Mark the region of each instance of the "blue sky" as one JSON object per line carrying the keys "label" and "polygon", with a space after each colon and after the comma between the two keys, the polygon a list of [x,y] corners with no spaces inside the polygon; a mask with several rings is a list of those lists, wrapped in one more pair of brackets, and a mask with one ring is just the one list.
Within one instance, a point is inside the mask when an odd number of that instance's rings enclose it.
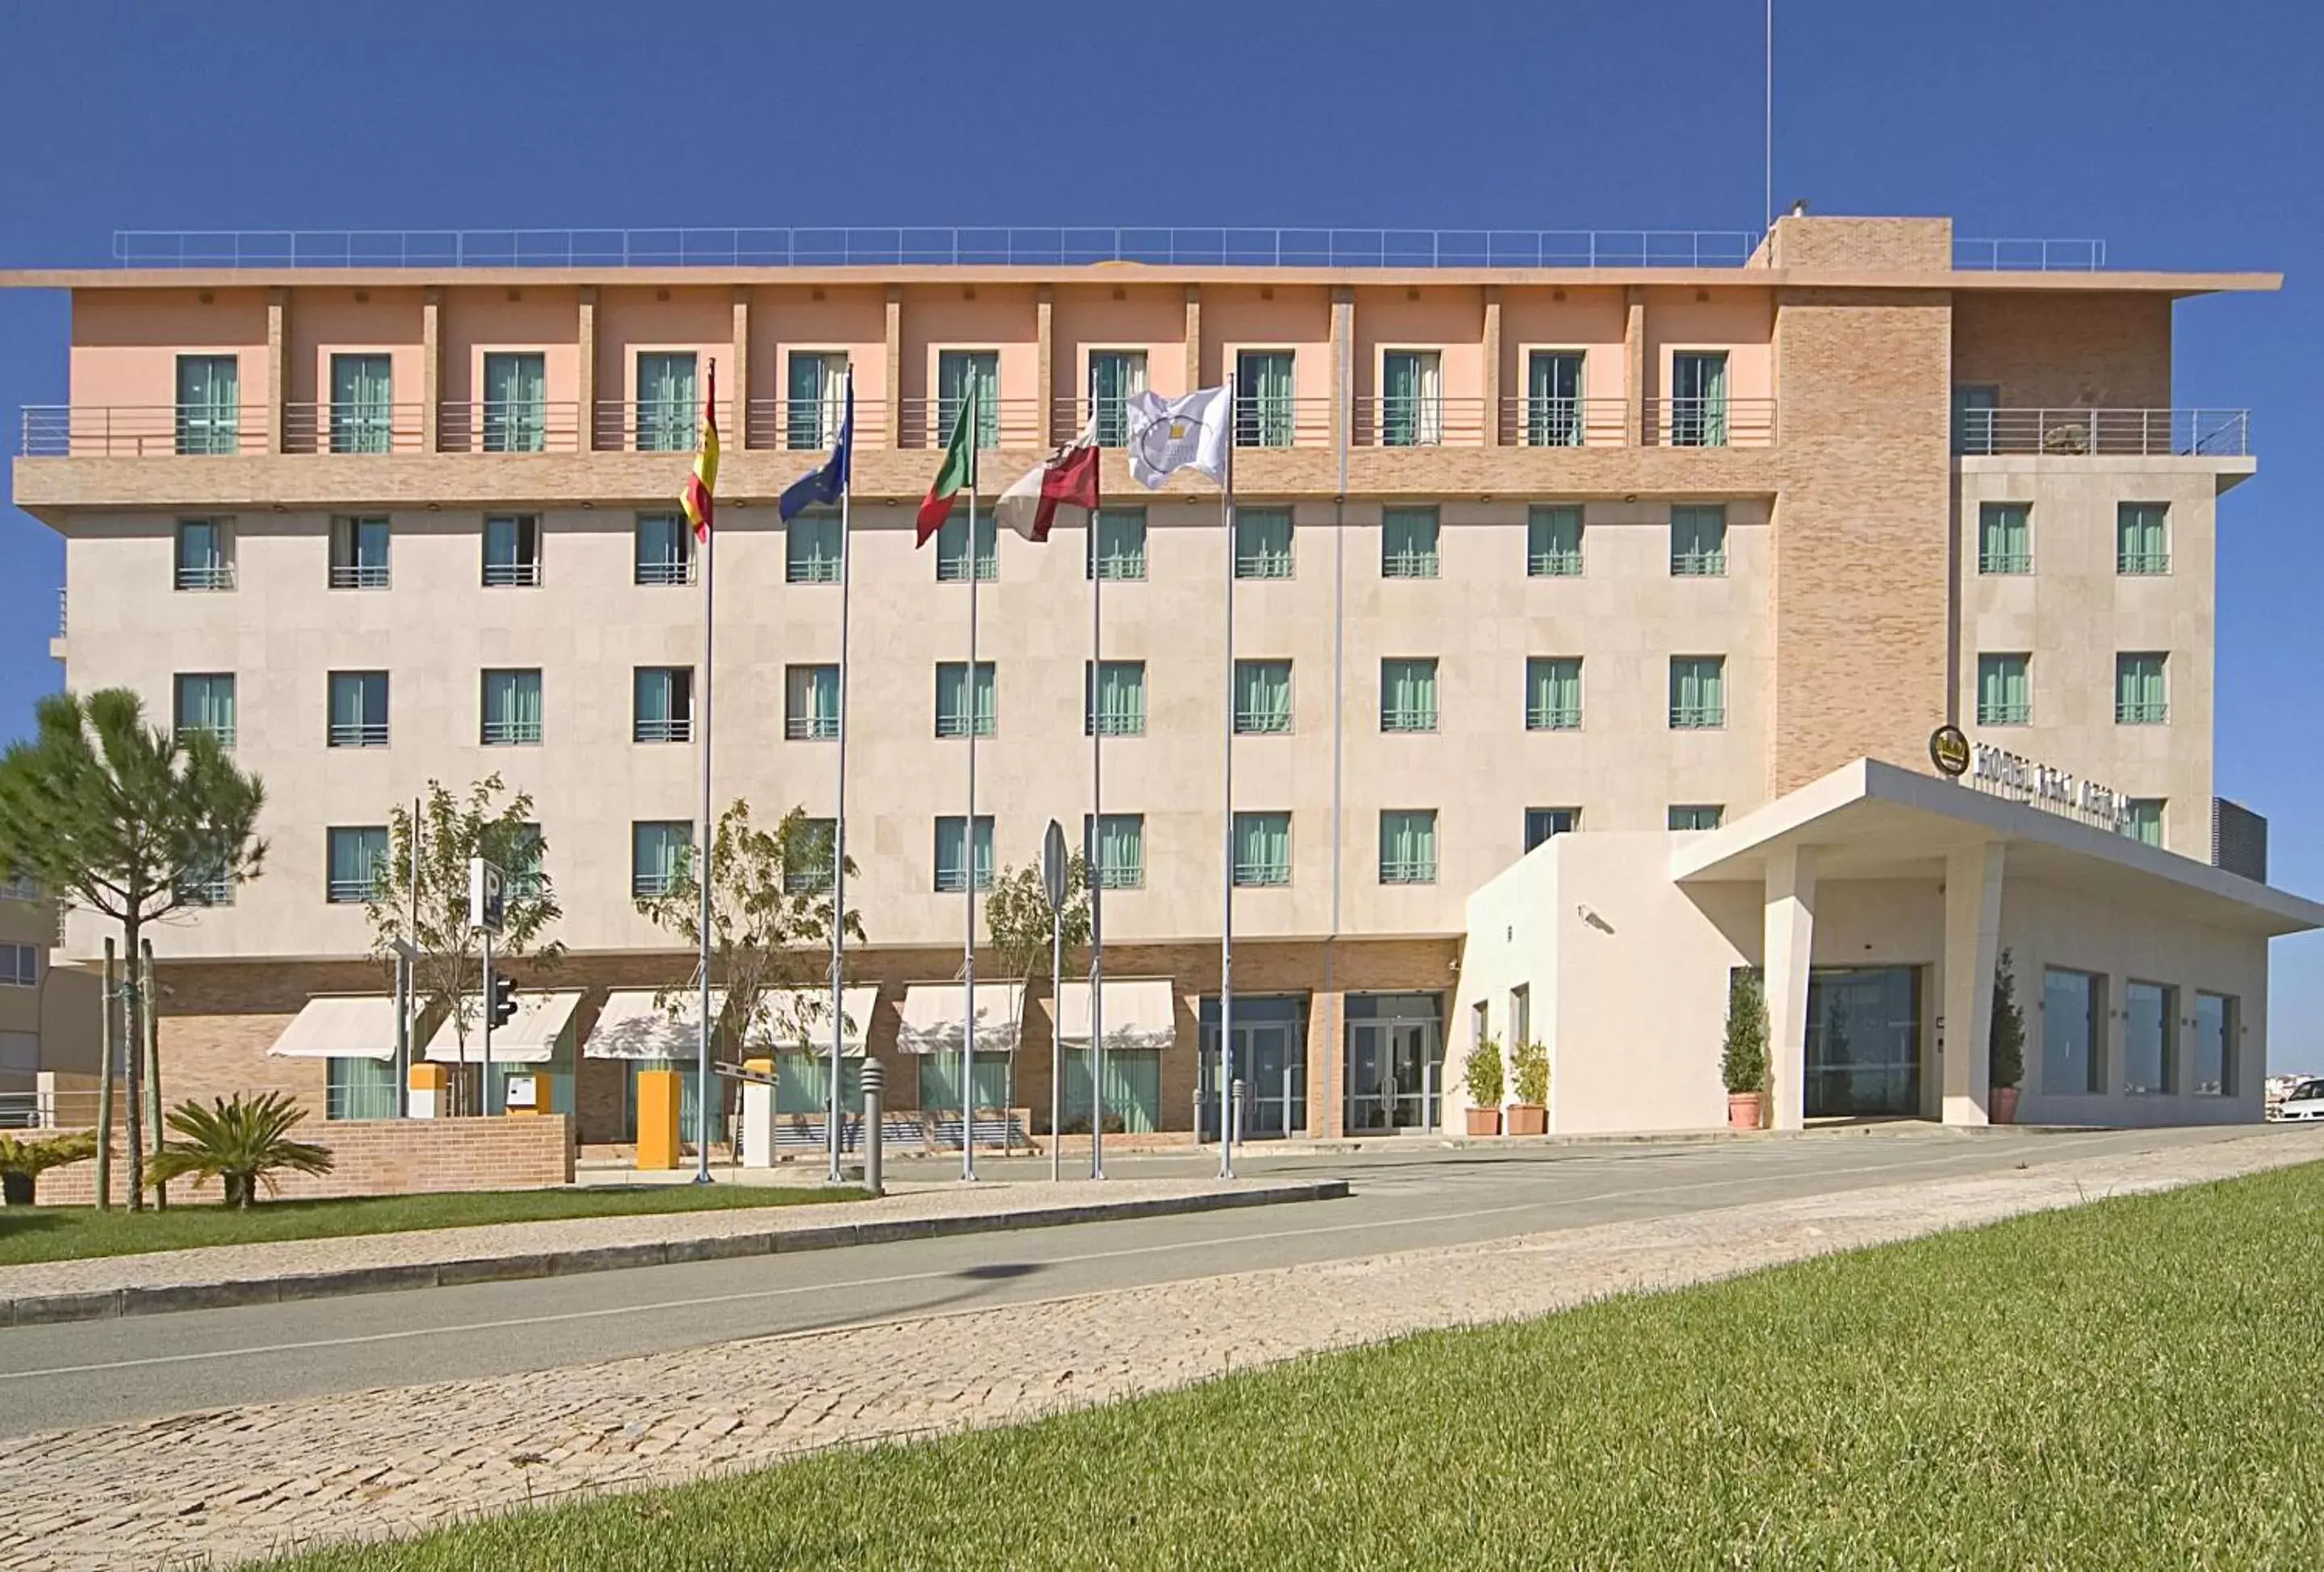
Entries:
{"label": "blue sky", "polygon": [[[0,137],[14,171],[0,213],[0,266],[101,262],[118,228],[1066,224],[1737,229],[1762,218],[1760,0],[1437,0],[1425,7],[1242,0],[1231,6],[845,5],[401,0],[390,6],[226,0],[202,6],[82,0],[10,6],[0,64]],[[2324,262],[2323,15],[2301,0],[2189,6],[2155,0],[1955,0],[1942,6],[1779,0],[1776,194],[1826,212],[1952,214],[1963,235],[2102,237],[2116,265],[2282,270],[2282,294],[2195,301],[2179,308],[2175,403],[2253,409],[2261,473],[2222,502],[2218,617],[2218,787],[2271,817],[2275,882],[2324,894],[2324,841],[2316,832],[2319,714],[2302,700],[2324,656],[2316,497],[2324,494],[2324,326],[2311,271]],[[62,555],[44,527],[0,509],[0,739],[17,734],[59,671],[46,656]],[[65,397],[65,304],[60,298],[0,290],[0,410]],[[2324,937],[2275,946],[2275,1059],[2324,1067]]]}

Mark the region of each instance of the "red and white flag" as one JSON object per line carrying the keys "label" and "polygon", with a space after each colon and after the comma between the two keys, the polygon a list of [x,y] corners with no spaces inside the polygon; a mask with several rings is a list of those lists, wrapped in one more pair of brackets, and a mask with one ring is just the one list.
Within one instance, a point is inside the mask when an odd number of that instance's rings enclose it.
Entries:
{"label": "red and white flag", "polygon": [[1094,419],[1074,440],[1056,449],[1043,463],[1023,475],[1001,492],[993,511],[998,522],[1038,543],[1047,539],[1061,508],[1093,511],[1099,506],[1098,446]]}

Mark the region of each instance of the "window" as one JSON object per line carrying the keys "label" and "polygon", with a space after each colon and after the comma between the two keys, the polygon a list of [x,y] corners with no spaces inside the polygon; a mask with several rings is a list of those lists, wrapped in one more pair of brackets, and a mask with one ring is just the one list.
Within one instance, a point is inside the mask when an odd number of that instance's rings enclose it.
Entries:
{"label": "window", "polygon": [[2030,547],[2030,507],[2022,502],[1986,503],[1979,506],[1978,572],[1982,575],[2024,575],[2032,572]]}
{"label": "window", "polygon": [[1235,511],[1235,576],[1243,579],[1288,579],[1293,574],[1293,515],[1290,508],[1238,507]]}
{"label": "window", "polygon": [[483,446],[486,452],[541,452],[546,446],[545,356],[539,353],[487,353],[484,357],[484,400],[481,412]]}
{"label": "window", "polygon": [[1096,517],[1096,527],[1090,538],[1093,556],[1085,557],[1085,577],[1093,573],[1110,581],[1142,580],[1146,577],[1147,516],[1145,509],[1101,509]]}
{"label": "window", "polygon": [[368,901],[381,880],[390,847],[386,826],[333,827],[327,831],[327,901],[333,904],[361,904]]}
{"label": "window", "polygon": [[41,954],[37,947],[29,943],[0,942],[0,986],[32,988],[38,986]]}
{"label": "window", "polygon": [[1528,731],[1577,731],[1582,725],[1582,660],[1578,657],[1532,657],[1527,660],[1525,722]]}
{"label": "window", "polygon": [[1728,441],[1727,355],[1726,352],[1679,352],[1673,358],[1673,397],[1670,401],[1670,438],[1673,446],[1724,446]]}
{"label": "window", "polygon": [[2123,1092],[2131,1095],[2171,1095],[2174,1089],[2176,1065],[2177,990],[2168,985],[2130,980],[2124,988]]}
{"label": "window", "polygon": [[1385,732],[1432,732],[1437,730],[1437,660],[1432,657],[1384,659],[1381,663],[1380,729]]}
{"label": "window", "polygon": [[537,587],[541,582],[541,538],[538,515],[487,517],[484,533],[483,584],[487,587]]}
{"label": "window", "polygon": [[537,669],[484,670],[482,679],[482,744],[492,746],[537,744],[542,740],[542,703],[541,673]]}
{"label": "window", "polygon": [[26,1031],[0,1031],[0,1071],[23,1075],[35,1075],[41,1069],[41,1039],[38,1034]]}
{"label": "window", "polygon": [[1720,656],[1674,657],[1670,663],[1669,691],[1669,727],[1679,730],[1720,729],[1725,725],[1723,685],[1724,657]]}
{"label": "window", "polygon": [[840,733],[839,671],[836,664],[792,665],[786,667],[786,704],[785,734],[790,740],[833,740]]}
{"label": "window", "polygon": [[2117,724],[2159,725],[2167,723],[2166,656],[2157,651],[2117,654],[2115,716]]}
{"label": "window", "polygon": [[1144,883],[1143,821],[1142,814],[1104,814],[1094,818],[1084,814],[1084,854],[1097,887],[1105,890],[1140,888]]}
{"label": "window", "polygon": [[643,586],[666,586],[689,584],[693,579],[693,530],[682,514],[659,512],[638,515],[635,527],[634,584]]}
{"label": "window", "polygon": [[1526,808],[1524,820],[1524,850],[1529,852],[1554,836],[1575,832],[1579,827],[1581,810],[1577,807]]}
{"label": "window", "polygon": [[231,674],[182,674],[176,676],[174,687],[174,733],[181,739],[193,732],[207,732],[215,739],[221,749],[233,749],[236,737],[235,677]]}
{"label": "window", "polygon": [[2236,1089],[2236,1051],[2238,1030],[2236,998],[2199,990],[2195,995],[2192,1022],[2192,1074],[2190,1090],[2196,1096],[2234,1097]]}
{"label": "window", "polygon": [[398,1117],[397,1085],[394,1060],[334,1055],[327,1060],[326,1120],[388,1119]]}
{"label": "window", "polygon": [[2163,824],[2166,798],[2133,798],[2125,803],[2126,814],[2119,826],[2121,833],[2142,843],[2160,848],[2164,844]]}
{"label": "window", "polygon": [[1983,455],[1994,452],[1994,427],[2000,392],[1997,385],[1961,385],[1955,388],[1953,395],[1953,445],[1956,454]]}
{"label": "window", "polygon": [[1286,659],[1238,659],[1235,664],[1235,685],[1233,727],[1237,734],[1286,734],[1292,730],[1292,662]]}
{"label": "window", "polygon": [[1727,524],[1724,505],[1674,506],[1670,518],[1670,572],[1674,576],[1724,576],[1727,572]]}
{"label": "window", "polygon": [[2117,574],[2133,576],[2167,575],[2170,571],[2168,510],[2165,504],[2126,502],[2117,507]]}
{"label": "window", "polygon": [[1529,511],[1526,568],[1528,576],[1579,576],[1582,571],[1582,510],[1577,505],[1536,506]]}
{"label": "window", "polygon": [[2086,1095],[2105,1090],[2103,979],[2089,973],[2053,968],[2045,970],[2042,1004],[2043,1091],[2050,1095]]}
{"label": "window", "polygon": [[692,821],[650,821],[632,823],[632,897],[653,898],[667,896],[684,886],[691,862],[693,825]]}
{"label": "window", "polygon": [[329,448],[333,454],[385,454],[393,448],[391,356],[382,354],[334,354],[330,358],[331,402],[329,415]]}
{"label": "window", "polygon": [[327,585],[334,590],[371,590],[390,588],[390,559],[391,523],[385,517],[340,517],[332,519]]}
{"label": "window", "polygon": [[1098,444],[1103,447],[1123,447],[1127,441],[1127,405],[1130,398],[1147,388],[1147,354],[1142,351],[1091,351],[1089,367],[1095,395],[1094,415]]}
{"label": "window", "polygon": [[788,397],[784,418],[785,446],[793,450],[819,451],[835,446],[845,413],[845,387],[849,356],[844,352],[794,351],[788,357]]}
{"label": "window", "polygon": [[[970,736],[971,702],[966,662],[944,662],[936,666],[935,735],[941,738]],[[973,711],[974,734],[980,737],[994,736],[997,727],[996,672],[992,662],[977,662]]]}
{"label": "window", "polygon": [[1380,816],[1379,880],[1384,885],[1412,885],[1434,884],[1437,875],[1436,811],[1433,810],[1385,810]]}
{"label": "window", "polygon": [[[947,519],[938,532],[936,568],[937,583],[966,582],[968,574],[967,551],[968,528],[964,511]],[[994,520],[988,512],[980,514],[976,521],[976,575],[980,582],[992,582],[998,578]]]}
{"label": "window", "polygon": [[1978,667],[1977,721],[1982,726],[2030,724],[2031,696],[2030,679],[2030,656],[2024,654],[1979,654]]}
{"label": "window", "polygon": [[690,452],[696,446],[696,357],[692,352],[649,352],[637,354],[637,400],[635,408],[635,447],[640,452]]}
{"label": "window", "polygon": [[1232,883],[1239,887],[1259,887],[1287,886],[1291,879],[1290,817],[1289,813],[1236,812],[1232,819],[1233,862]]}
{"label": "window", "polygon": [[930,435],[930,446],[941,446],[946,444],[964,401],[974,393],[977,413],[974,443],[981,449],[999,447],[998,352],[992,351],[945,350],[939,353],[937,418],[935,430]]}
{"label": "window", "polygon": [[[964,841],[964,819],[959,815],[945,815],[936,819],[935,843],[935,887],[938,893],[962,893],[969,889],[969,864]],[[993,819],[982,814],[975,820],[973,887],[978,892],[991,888],[993,878]]]}
{"label": "window", "polygon": [[[788,896],[822,894],[835,887],[837,824],[835,819],[816,818],[804,821],[798,839],[789,843],[781,876],[783,893]],[[868,1031],[868,1022],[858,1025]]]}
{"label": "window", "polygon": [[1292,352],[1243,350],[1236,356],[1236,445],[1259,447],[1288,447],[1294,445],[1296,426],[1293,385],[1294,357]]}
{"label": "window", "polygon": [[633,741],[640,743],[687,742],[691,739],[692,667],[636,667],[633,678]]}
{"label": "window", "polygon": [[34,901],[41,898],[40,887],[30,876],[18,873],[0,864],[0,901]]}
{"label": "window", "polygon": [[1723,821],[1723,804],[1672,804],[1668,810],[1667,828],[1674,832],[1714,830],[1720,828]]}
{"label": "window", "polygon": [[239,450],[239,392],[237,359],[232,355],[180,355],[177,359],[177,397],[175,411],[176,451],[182,455],[227,455]]}
{"label": "window", "polygon": [[1439,544],[1440,526],[1438,510],[1434,508],[1390,508],[1383,510],[1381,575],[1385,578],[1437,578],[1440,569]]}
{"label": "window", "polygon": [[1144,735],[1146,729],[1146,666],[1143,661],[1106,661],[1094,664],[1084,662],[1084,735],[1094,733],[1109,736]]}
{"label": "window", "polygon": [[1529,353],[1526,399],[1526,446],[1572,446],[1583,445],[1584,430],[1582,395],[1583,355],[1577,352],[1535,350]]}
{"label": "window", "polygon": [[176,894],[182,904],[190,906],[223,906],[231,904],[232,883],[220,862],[212,860],[182,869],[175,884]]}
{"label": "window", "polygon": [[545,839],[539,823],[518,824],[509,843],[497,850],[506,878],[505,894],[513,898],[537,898],[547,891],[548,882],[545,869]]}
{"label": "window", "polygon": [[[789,584],[838,584],[842,571],[842,521],[838,515],[817,510],[798,515],[786,525],[786,579]],[[939,536],[939,575],[942,578],[943,535]]]}
{"label": "window", "polygon": [[235,587],[232,530],[227,521],[221,519],[189,519],[179,520],[176,527],[175,587],[180,591],[226,591]]}
{"label": "window", "polygon": [[327,676],[328,710],[327,746],[333,748],[376,748],[389,745],[389,673],[383,671],[332,672]]}
{"label": "window", "polygon": [[1385,351],[1382,361],[1383,396],[1380,401],[1380,446],[1434,446],[1443,441],[1443,407],[1440,353],[1432,350]]}

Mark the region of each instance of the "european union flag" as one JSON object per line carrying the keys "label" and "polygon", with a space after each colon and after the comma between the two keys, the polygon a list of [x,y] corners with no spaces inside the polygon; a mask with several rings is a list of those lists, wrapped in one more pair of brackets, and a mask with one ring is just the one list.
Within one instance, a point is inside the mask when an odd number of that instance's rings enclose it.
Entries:
{"label": "european union flag", "polygon": [[842,418],[831,458],[822,466],[797,481],[781,494],[779,502],[779,516],[786,523],[810,507],[834,505],[848,489],[852,455],[853,407],[853,368],[849,367],[846,376]]}

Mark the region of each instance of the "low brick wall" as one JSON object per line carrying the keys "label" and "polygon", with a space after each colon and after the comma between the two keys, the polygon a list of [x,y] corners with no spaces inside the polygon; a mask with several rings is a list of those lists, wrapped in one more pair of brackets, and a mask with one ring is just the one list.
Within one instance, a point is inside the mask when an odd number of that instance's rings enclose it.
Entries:
{"label": "low brick wall", "polygon": [[[573,1121],[562,1116],[401,1120],[304,1122],[293,1134],[329,1148],[336,1161],[332,1172],[318,1176],[278,1174],[281,1200],[549,1188],[573,1181],[576,1153]],[[95,1195],[95,1163],[86,1162],[47,1172],[39,1180],[37,1200],[42,1205],[91,1205]],[[171,1197],[198,1202],[219,1200],[219,1186],[178,1180],[171,1185]],[[111,1186],[116,1202],[126,1197],[126,1167],[116,1139]]]}

